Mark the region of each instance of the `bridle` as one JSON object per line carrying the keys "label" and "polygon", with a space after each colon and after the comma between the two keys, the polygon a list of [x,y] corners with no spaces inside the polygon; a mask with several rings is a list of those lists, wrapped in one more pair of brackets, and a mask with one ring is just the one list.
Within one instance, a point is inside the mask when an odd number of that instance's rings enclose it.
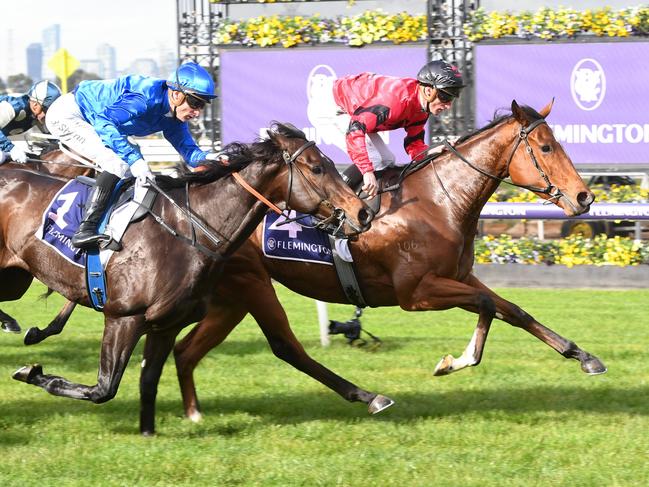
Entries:
{"label": "bridle", "polygon": [[[289,218],[291,197],[293,189],[294,173],[295,169],[310,188],[318,194],[318,188],[307,178],[299,167],[295,165],[296,159],[306,150],[317,145],[314,141],[307,141],[291,154],[287,149],[282,149],[282,157],[288,168],[287,199],[284,209],[280,209],[247,183],[239,173],[231,173],[236,181],[245,189],[275,212],[285,217],[278,225],[279,226],[304,219],[309,215],[301,215],[294,218]],[[331,215],[326,218],[318,220],[314,225],[307,225],[301,222],[300,225],[308,226],[322,230],[329,231],[334,235],[338,234],[346,222],[351,227],[360,233],[361,229],[356,227],[351,221],[347,221],[345,211],[341,208],[335,207],[328,199],[324,198],[319,202],[319,206],[323,206],[331,210]],[[325,155],[316,147],[322,158],[326,160],[331,160]]]}
{"label": "bridle", "polygon": [[[478,172],[494,180],[537,193],[545,194],[549,196],[547,203],[558,200],[565,195],[558,187],[554,186],[538,163],[528,139],[529,134],[536,128],[541,125],[547,123],[544,118],[539,118],[526,127],[522,125],[515,143],[507,161],[506,168],[506,174],[509,174],[509,168],[515,153],[521,142],[524,142],[526,151],[536,169],[546,185],[544,188],[531,185],[519,184],[505,179],[490,173],[473,164],[457,151],[446,139],[443,141],[444,145],[462,161]],[[564,198],[571,204],[569,198]]]}

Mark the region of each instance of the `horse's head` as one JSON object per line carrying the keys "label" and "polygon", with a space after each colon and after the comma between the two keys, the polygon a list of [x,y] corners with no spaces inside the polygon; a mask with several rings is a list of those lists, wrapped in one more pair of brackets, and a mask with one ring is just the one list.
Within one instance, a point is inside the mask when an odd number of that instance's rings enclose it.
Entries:
{"label": "horse's head", "polygon": [[275,123],[268,132],[269,140],[281,152],[284,163],[285,178],[280,178],[282,187],[277,189],[281,191],[283,203],[286,207],[304,213],[312,214],[321,219],[330,228],[336,228],[335,233],[342,233],[348,236],[355,235],[368,229],[373,216],[371,211],[344,182],[333,162],[318,149],[314,142],[308,141],[303,133],[290,124]]}
{"label": "horse's head", "polygon": [[513,118],[518,122],[515,146],[509,159],[508,168],[512,182],[531,190],[544,199],[551,201],[563,209],[567,216],[574,216],[587,212],[594,200],[594,196],[577,172],[571,160],[555,137],[550,127],[545,123],[545,119],[552,109],[553,100],[538,113],[528,107],[520,107],[514,99],[511,106]]}

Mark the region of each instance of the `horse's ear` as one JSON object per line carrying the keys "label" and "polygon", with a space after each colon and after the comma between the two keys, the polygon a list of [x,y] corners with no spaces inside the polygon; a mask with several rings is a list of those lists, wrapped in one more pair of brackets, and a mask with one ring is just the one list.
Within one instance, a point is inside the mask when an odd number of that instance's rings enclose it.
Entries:
{"label": "horse's ear", "polygon": [[517,121],[523,125],[525,125],[528,123],[528,119],[525,113],[515,100],[512,100],[511,109],[512,114]]}
{"label": "horse's ear", "polygon": [[547,117],[550,113],[553,106],[554,100],[554,96],[551,101],[543,108],[539,111],[539,113],[543,118],[547,118]]}

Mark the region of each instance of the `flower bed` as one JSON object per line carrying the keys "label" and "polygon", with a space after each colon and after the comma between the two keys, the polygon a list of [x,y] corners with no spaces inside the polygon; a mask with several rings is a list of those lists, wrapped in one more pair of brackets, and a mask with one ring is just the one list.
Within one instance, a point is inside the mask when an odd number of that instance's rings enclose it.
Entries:
{"label": "flower bed", "polygon": [[471,13],[464,27],[464,32],[469,41],[476,42],[486,39],[495,39],[507,36],[514,36],[528,39],[535,38],[548,40],[557,38],[574,37],[581,34],[614,37],[627,37],[633,35],[649,35],[649,5],[644,5],[617,10],[607,7],[578,11],[568,8],[553,9],[544,7],[535,12],[528,11],[517,13],[492,11],[487,13],[482,7]]}
{"label": "flower bed", "polygon": [[547,241],[531,237],[523,237],[519,239],[514,239],[508,235],[493,236],[488,235],[475,239],[475,260],[477,264],[504,263],[537,264],[557,264],[564,265],[569,268],[578,265],[593,265],[636,266],[642,264],[649,264],[649,243],[617,236],[609,238],[605,235],[599,235],[590,240],[578,235],[571,236],[564,239]]}

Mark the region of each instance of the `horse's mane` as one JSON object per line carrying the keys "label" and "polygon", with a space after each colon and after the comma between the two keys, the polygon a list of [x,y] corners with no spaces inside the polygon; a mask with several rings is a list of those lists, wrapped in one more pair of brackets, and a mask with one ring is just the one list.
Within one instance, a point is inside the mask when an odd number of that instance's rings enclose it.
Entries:
{"label": "horse's mane", "polygon": [[[178,187],[183,186],[187,183],[194,184],[207,184],[244,168],[256,160],[263,160],[268,163],[274,162],[281,156],[281,152],[272,139],[257,138],[253,143],[232,142],[224,147],[221,152],[229,158],[226,165],[220,161],[204,160],[198,164],[206,169],[196,172],[191,172],[185,167],[181,168],[178,178],[172,178],[168,176],[160,176],[156,178],[166,187]],[[291,138],[299,138],[307,140],[305,134],[290,123],[283,123],[272,121],[269,130],[276,134]]]}
{"label": "horse's mane", "polygon": [[[488,124],[466,135],[462,136],[456,141],[455,146],[497,125],[506,119],[510,118],[512,115],[512,111],[502,108],[495,111],[492,120],[488,122]],[[543,118],[536,110],[526,105],[520,107],[527,117],[530,122]]]}

